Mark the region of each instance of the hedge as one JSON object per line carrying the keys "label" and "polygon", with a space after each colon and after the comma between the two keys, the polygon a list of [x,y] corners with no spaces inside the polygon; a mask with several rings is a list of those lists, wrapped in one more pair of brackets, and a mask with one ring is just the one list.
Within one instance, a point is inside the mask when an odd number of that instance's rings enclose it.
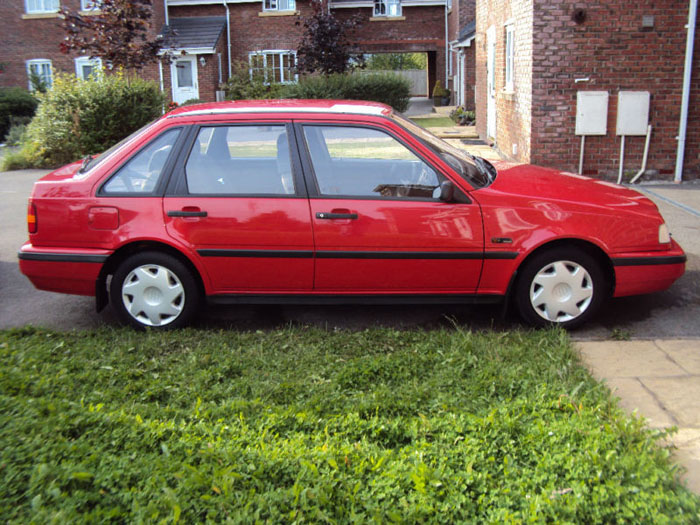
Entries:
{"label": "hedge", "polygon": [[32,117],[35,113],[39,101],[27,91],[21,88],[15,87],[10,88],[0,88],[0,143],[7,134],[11,126],[13,118],[22,117]]}

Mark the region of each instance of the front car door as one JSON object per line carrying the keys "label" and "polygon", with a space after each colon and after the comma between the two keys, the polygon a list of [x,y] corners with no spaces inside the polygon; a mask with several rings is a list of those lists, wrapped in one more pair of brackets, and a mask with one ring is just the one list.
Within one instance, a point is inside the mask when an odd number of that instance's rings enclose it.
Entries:
{"label": "front car door", "polygon": [[279,123],[218,124],[196,128],[188,153],[178,166],[164,199],[164,217],[169,235],[195,252],[210,278],[212,294],[263,293],[309,293],[313,288],[313,243],[308,200],[301,177],[296,147],[290,147],[291,125]]}
{"label": "front car door", "polygon": [[479,207],[464,196],[463,202],[446,203],[439,199],[439,185],[446,177],[414,151],[395,133],[377,126],[321,124],[309,123],[296,124],[306,167],[316,250],[315,291],[321,293],[379,293],[383,294],[472,293],[478,287],[483,255],[483,233]]}

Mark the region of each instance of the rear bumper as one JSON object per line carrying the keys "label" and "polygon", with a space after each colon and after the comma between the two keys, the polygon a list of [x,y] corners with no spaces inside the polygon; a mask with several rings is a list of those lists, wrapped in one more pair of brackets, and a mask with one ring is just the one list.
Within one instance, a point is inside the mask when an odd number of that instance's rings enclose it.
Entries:
{"label": "rear bumper", "polygon": [[685,273],[686,255],[676,242],[672,240],[672,245],[670,250],[662,254],[658,252],[636,253],[612,258],[615,273],[616,283],[614,297],[620,297],[632,295],[651,293],[666,290],[679,278]]}
{"label": "rear bumper", "polygon": [[27,277],[37,289],[62,293],[95,296],[95,285],[101,269],[111,252],[107,250],[48,248],[37,248],[28,243],[22,246],[18,253],[20,271]]}

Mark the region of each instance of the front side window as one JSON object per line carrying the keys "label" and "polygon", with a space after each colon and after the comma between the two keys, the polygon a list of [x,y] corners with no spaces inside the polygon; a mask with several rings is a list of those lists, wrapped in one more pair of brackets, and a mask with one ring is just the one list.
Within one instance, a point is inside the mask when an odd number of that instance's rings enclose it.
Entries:
{"label": "front side window", "polygon": [[180,129],[172,129],[167,131],[154,140],[135,155],[112,176],[102,189],[102,194],[149,194],[153,192],[162,174],[167,160],[180,133]]}
{"label": "front side window", "polygon": [[102,62],[100,58],[79,57],[75,59],[76,75],[79,79],[88,80],[95,77],[102,69]]}
{"label": "front side window", "polygon": [[59,0],[26,0],[26,13],[29,14],[54,13],[59,11],[60,4]]}
{"label": "front side window", "polygon": [[189,193],[201,195],[293,195],[295,190],[287,131],[285,125],[247,125],[243,126],[227,126],[201,127],[185,166],[186,180]]}
{"label": "front side window", "polygon": [[27,61],[27,69],[29,90],[32,91],[47,89],[51,88],[53,83],[52,68],[51,60],[41,59],[37,59]]}
{"label": "front side window", "polygon": [[440,192],[439,187],[444,178],[403,144],[390,135],[380,130],[357,127],[306,125],[304,129],[304,134],[312,162],[318,188],[320,195],[337,196],[437,199]]}
{"label": "front side window", "polygon": [[288,83],[297,81],[297,76],[295,72],[296,60],[296,53],[293,51],[261,51],[249,54],[249,71],[251,79],[260,79],[267,83]]}
{"label": "front side window", "polygon": [[263,11],[294,11],[296,8],[296,4],[295,0],[263,0]]}
{"label": "front side window", "polygon": [[505,56],[505,87],[506,91],[512,91],[514,87],[514,26],[510,25],[506,27]]}
{"label": "front side window", "polygon": [[375,0],[374,9],[374,16],[381,16],[396,17],[401,16],[401,5],[400,0]]}

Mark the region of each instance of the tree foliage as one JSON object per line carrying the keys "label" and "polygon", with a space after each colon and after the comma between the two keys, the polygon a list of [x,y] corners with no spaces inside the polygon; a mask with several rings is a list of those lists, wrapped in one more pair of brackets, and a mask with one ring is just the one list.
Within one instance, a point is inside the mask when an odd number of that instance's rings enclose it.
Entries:
{"label": "tree foliage", "polygon": [[164,44],[162,38],[150,38],[149,32],[152,26],[152,0],[101,0],[99,14],[84,15],[62,8],[63,26],[66,35],[60,46],[61,51],[67,54],[72,52],[101,58],[115,67],[130,70],[138,70],[158,60],[158,52]]}
{"label": "tree foliage", "polygon": [[318,0],[312,0],[313,14],[302,21],[296,21],[296,25],[303,25],[305,32],[302,40],[297,50],[297,70],[301,73],[320,73],[325,74],[344,73],[354,67],[364,67],[364,58],[358,47],[350,42],[349,36],[361,25],[359,16],[355,16],[345,20],[339,20],[332,14],[325,11],[322,2]]}
{"label": "tree foliage", "polygon": [[427,69],[427,55],[424,53],[382,53],[372,55],[367,59],[366,68],[372,70],[382,70],[380,71],[393,70]]}

